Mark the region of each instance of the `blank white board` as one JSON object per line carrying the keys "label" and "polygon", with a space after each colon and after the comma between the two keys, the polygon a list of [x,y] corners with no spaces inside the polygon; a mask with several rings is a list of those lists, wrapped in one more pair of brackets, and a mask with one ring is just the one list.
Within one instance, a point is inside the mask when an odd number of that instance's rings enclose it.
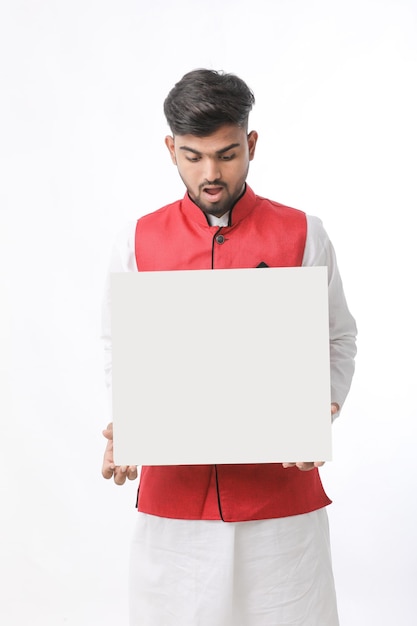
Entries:
{"label": "blank white board", "polygon": [[111,279],[112,325],[114,456],[117,465],[135,464],[140,465],[287,462],[331,460],[330,384],[327,267],[298,267],[129,273],[113,274]]}

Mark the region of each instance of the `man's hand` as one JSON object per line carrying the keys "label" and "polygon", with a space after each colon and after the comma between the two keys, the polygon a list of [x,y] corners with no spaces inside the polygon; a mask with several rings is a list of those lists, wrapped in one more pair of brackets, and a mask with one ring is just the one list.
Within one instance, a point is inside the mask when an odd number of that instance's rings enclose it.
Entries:
{"label": "man's hand", "polygon": [[[286,462],[281,464],[285,468],[296,467],[302,471],[310,471],[315,468],[323,466],[325,462],[322,461],[318,462]],[[331,414],[332,416],[337,413],[341,409],[337,403],[331,403]]]}
{"label": "man's hand", "polygon": [[115,466],[113,459],[113,426],[111,422],[102,433],[107,440],[107,443],[103,459],[102,474],[104,478],[109,479],[114,475],[114,482],[118,485],[123,485],[128,477],[129,481],[136,479],[138,474],[136,466]]}
{"label": "man's hand", "polygon": [[325,462],[296,462],[298,463],[290,462],[285,462],[281,464],[284,468],[297,467],[299,470],[304,471],[309,471],[317,467],[319,467],[323,466]]}

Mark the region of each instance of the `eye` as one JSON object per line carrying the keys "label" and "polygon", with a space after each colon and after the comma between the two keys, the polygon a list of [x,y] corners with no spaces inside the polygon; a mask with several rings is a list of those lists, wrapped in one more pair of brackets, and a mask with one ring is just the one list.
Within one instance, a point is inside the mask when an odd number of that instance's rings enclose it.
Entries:
{"label": "eye", "polygon": [[186,159],[190,162],[194,163],[200,161],[201,157],[196,156],[190,157],[186,156]]}
{"label": "eye", "polygon": [[236,155],[235,154],[231,154],[229,155],[222,155],[220,156],[220,160],[225,161],[230,161],[234,159]]}

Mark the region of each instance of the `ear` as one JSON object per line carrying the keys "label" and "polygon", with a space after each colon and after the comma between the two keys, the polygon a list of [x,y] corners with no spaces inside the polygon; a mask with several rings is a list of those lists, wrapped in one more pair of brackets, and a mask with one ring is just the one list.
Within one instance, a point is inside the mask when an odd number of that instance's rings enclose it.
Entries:
{"label": "ear", "polygon": [[258,137],[258,133],[256,131],[252,131],[248,134],[247,141],[248,139],[249,155],[249,160],[252,161],[255,155],[255,150]]}
{"label": "ear", "polygon": [[171,158],[172,161],[174,165],[177,165],[176,157],[175,152],[175,145],[174,138],[171,136],[166,136],[165,139],[165,143],[169,151]]}

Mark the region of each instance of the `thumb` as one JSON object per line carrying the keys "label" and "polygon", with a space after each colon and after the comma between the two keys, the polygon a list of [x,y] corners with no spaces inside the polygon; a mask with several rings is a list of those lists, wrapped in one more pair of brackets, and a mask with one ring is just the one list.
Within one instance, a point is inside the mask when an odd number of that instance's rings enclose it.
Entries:
{"label": "thumb", "polygon": [[108,424],[107,428],[102,431],[103,436],[109,440],[113,440],[113,424],[111,423],[109,424]]}

